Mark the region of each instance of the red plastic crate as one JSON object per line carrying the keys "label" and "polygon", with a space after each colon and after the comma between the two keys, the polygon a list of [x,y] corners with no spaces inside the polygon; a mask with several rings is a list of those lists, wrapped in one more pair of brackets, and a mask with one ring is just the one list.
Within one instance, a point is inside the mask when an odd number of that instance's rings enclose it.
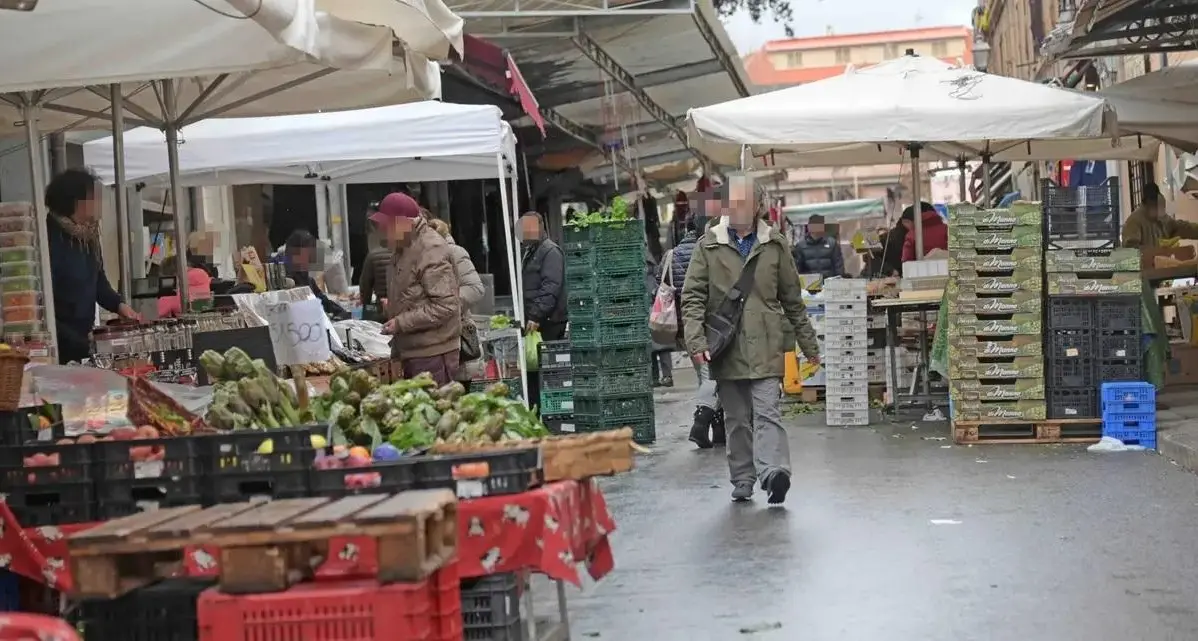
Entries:
{"label": "red plastic crate", "polygon": [[198,601],[199,641],[380,641],[398,639],[409,641],[434,641],[434,601],[431,580],[417,583],[381,585],[373,581],[359,581],[302,584],[284,592],[248,595],[227,595],[214,588],[205,591]]}
{"label": "red plastic crate", "polygon": [[434,573],[430,578],[435,614],[432,641],[463,641],[463,621],[461,609],[460,575],[456,559]]}

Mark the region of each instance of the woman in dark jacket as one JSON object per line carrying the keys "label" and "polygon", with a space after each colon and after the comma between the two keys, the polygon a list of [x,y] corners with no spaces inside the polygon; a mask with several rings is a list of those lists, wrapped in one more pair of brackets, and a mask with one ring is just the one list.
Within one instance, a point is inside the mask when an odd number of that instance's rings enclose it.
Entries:
{"label": "woman in dark jacket", "polygon": [[64,364],[85,359],[90,355],[90,331],[94,324],[97,305],[126,319],[139,319],[138,314],[123,301],[107,279],[101,258],[98,216],[98,178],[85,169],[69,169],[54,177],[46,188],[45,203],[49,211],[47,218],[47,245],[50,257],[59,361]]}

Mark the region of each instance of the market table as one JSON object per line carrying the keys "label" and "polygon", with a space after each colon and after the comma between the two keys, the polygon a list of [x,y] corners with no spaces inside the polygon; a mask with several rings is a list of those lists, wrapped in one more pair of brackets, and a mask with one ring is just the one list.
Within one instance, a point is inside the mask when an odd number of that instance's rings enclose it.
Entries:
{"label": "market table", "polygon": [[889,384],[892,402],[897,411],[903,402],[932,409],[936,405],[947,405],[947,394],[932,394],[929,389],[928,378],[931,360],[926,321],[921,313],[919,368],[923,369],[922,393],[902,393],[899,387],[896,352],[898,341],[898,330],[901,324],[901,317],[903,313],[924,312],[939,312],[943,295],[943,290],[935,290],[923,295],[895,298],[875,298],[870,300],[871,307],[884,311],[887,316],[887,350],[889,361]]}
{"label": "market table", "polygon": [[[566,581],[581,586],[577,562],[585,562],[592,578],[598,580],[611,571],[615,564],[607,536],[616,528],[602,493],[593,480],[556,482],[522,493],[459,501],[458,561],[462,577],[476,577],[494,573],[529,571],[542,573],[557,581]],[[73,585],[68,566],[66,538],[73,533],[97,526],[98,522],[23,529],[5,503],[0,502],[0,567],[69,593]],[[372,574],[375,557],[372,542],[355,536],[331,539],[329,558],[317,571],[317,576],[332,577]],[[219,553],[197,545],[184,554],[184,573],[190,576],[215,576]]]}

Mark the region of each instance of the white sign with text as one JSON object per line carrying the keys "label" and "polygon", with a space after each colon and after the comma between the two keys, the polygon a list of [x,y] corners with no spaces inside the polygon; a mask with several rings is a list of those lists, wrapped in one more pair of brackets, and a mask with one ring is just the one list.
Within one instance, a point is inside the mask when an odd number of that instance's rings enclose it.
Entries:
{"label": "white sign with text", "polygon": [[302,365],[327,361],[332,357],[326,332],[324,310],[318,298],[298,301],[283,302],[267,305],[266,313],[272,344],[277,362],[279,366]]}

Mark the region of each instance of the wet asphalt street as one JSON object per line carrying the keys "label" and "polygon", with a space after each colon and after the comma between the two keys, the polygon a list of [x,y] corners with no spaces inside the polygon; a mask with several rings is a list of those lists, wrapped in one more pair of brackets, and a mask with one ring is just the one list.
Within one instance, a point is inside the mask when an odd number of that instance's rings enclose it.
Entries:
{"label": "wet asphalt street", "polygon": [[945,423],[913,429],[911,421],[845,429],[824,427],[822,414],[788,417],[795,480],[784,509],[767,508],[762,493],[752,505],[731,505],[723,450],[697,452],[685,439],[691,408],[686,387],[658,395],[658,443],[632,473],[605,481],[605,490],[619,528],[614,538],[616,570],[600,583],[570,592],[572,638],[629,641],[1063,641],[1198,640],[1198,479],[1153,453],[1087,454],[1082,446],[950,446]]}

